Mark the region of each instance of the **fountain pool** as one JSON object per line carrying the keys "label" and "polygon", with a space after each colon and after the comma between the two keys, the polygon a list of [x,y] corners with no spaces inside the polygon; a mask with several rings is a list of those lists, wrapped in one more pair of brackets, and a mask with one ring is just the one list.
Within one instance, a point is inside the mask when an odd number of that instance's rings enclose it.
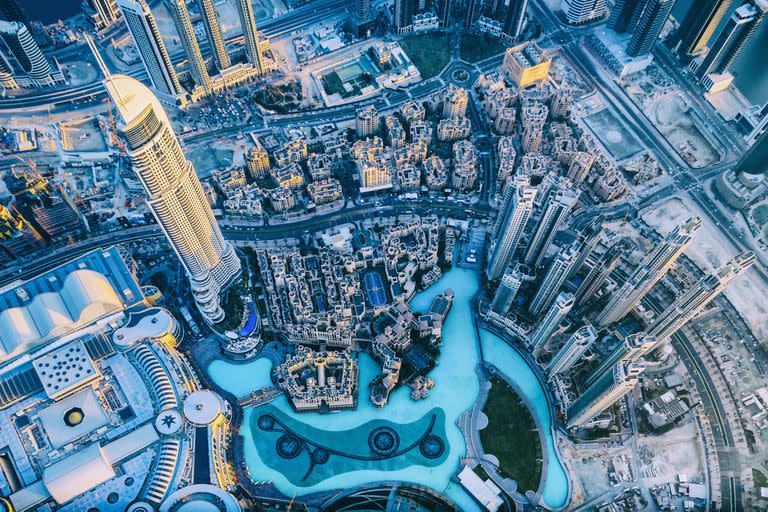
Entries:
{"label": "fountain pool", "polygon": [[[439,364],[430,374],[436,383],[428,398],[420,401],[410,400],[410,389],[402,388],[393,393],[388,404],[382,409],[375,408],[368,399],[368,385],[379,372],[378,364],[365,354],[359,355],[360,385],[358,410],[327,414],[295,413],[284,396],[279,397],[268,407],[289,426],[290,435],[310,442],[312,447],[332,446],[340,450],[338,471],[309,471],[307,479],[303,471],[286,471],[274,461],[275,450],[284,454],[293,446],[285,436],[265,443],[255,415],[263,416],[263,408],[246,410],[242,430],[245,441],[245,457],[253,479],[271,481],[287,496],[353,486],[381,480],[401,480],[427,486],[461,500],[451,481],[466,450],[464,438],[455,421],[474,404],[479,394],[479,384],[475,370],[479,357],[476,332],[473,325],[471,300],[479,287],[479,277],[475,271],[456,268],[447,273],[427,291],[417,294],[409,304],[414,311],[426,311],[434,297],[450,287],[455,291],[454,303],[443,330],[444,343]],[[481,341],[486,360],[512,379],[532,405],[544,432],[548,460],[543,492],[544,502],[551,508],[564,507],[568,494],[568,479],[554,447],[549,402],[539,380],[524,358],[501,338],[487,331],[481,331]],[[359,432],[371,426],[383,425],[397,432],[412,425],[427,425],[431,415],[445,421],[435,431],[444,445],[439,457],[430,458],[416,450],[398,456],[388,463],[353,460],[361,451],[360,443],[369,438]],[[215,360],[208,368],[209,375],[218,385],[240,397],[270,384],[271,361],[262,357],[243,366]],[[338,433],[345,431],[358,432],[346,442],[339,439]],[[407,439],[410,434],[425,439],[429,432],[400,434],[398,438]],[[337,454],[323,459],[323,464],[333,465]],[[311,460],[311,449],[301,454]],[[465,500],[461,509],[470,509]]]}

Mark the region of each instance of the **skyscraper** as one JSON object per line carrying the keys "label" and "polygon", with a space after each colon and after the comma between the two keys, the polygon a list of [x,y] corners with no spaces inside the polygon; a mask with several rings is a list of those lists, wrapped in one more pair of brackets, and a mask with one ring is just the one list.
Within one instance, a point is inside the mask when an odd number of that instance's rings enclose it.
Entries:
{"label": "skyscraper", "polygon": [[569,24],[576,25],[582,25],[602,18],[606,12],[606,0],[563,0],[562,5],[562,9]]}
{"label": "skyscraper", "polygon": [[502,0],[500,3],[502,27],[502,34],[506,36],[510,41],[514,42],[518,41],[522,32],[523,24],[528,0]]}
{"label": "skyscraper", "polygon": [[768,0],[748,0],[733,13],[699,66],[696,73],[697,77],[704,78],[710,73],[721,74],[729,70],[734,62],[765,17],[768,10]]}
{"label": "skyscraper", "polygon": [[598,259],[593,266],[584,277],[579,287],[575,293],[576,302],[580,304],[584,301],[589,300],[598,292],[620,260],[622,255],[626,252],[629,242],[626,240],[622,240],[609,247]]}
{"label": "skyscraper", "polygon": [[83,0],[82,9],[84,13],[96,30],[100,30],[109,26],[119,18],[120,11],[117,6],[116,0]]}
{"label": "skyscraper", "polygon": [[552,262],[548,270],[540,284],[539,288],[532,301],[530,306],[529,311],[532,316],[537,316],[552,303],[566,279],[571,269],[578,257],[580,249],[580,244],[574,243],[561,250]]}
{"label": "skyscraper", "polygon": [[222,34],[218,15],[215,7],[214,0],[198,0],[198,4],[207,36],[213,55],[215,65],[217,69],[222,70],[229,67],[231,63]]}
{"label": "skyscraper", "polygon": [[145,0],[118,0],[118,5],[122,11],[127,26],[131,34],[147,73],[154,88],[164,94],[171,96],[176,96],[182,93],[182,89],[154,18]]}
{"label": "skyscraper", "polygon": [[701,279],[693,286],[681,293],[671,305],[656,317],[654,321],[648,328],[648,334],[657,337],[657,343],[651,350],[657,347],[666,341],[679,329],[699,313],[716,297],[721,293],[732,280],[740,275],[750,267],[755,261],[755,255],[750,251],[745,251],[724,265],[716,272]]}
{"label": "skyscraper", "polygon": [[645,368],[630,361],[629,363],[617,363],[611,372],[607,372],[583,392],[569,407],[567,413],[568,420],[567,428],[578,428],[584,426],[591,420],[606,410],[630,392],[639,381],[639,376]]}
{"label": "skyscraper", "polygon": [[352,30],[357,37],[369,37],[372,31],[375,27],[376,20],[373,12],[371,8],[371,0],[353,0],[351,8],[349,11],[349,22],[350,20]]}
{"label": "skyscraper", "polygon": [[563,180],[559,188],[550,194],[545,204],[543,213],[529,245],[524,259],[525,263],[535,268],[540,264],[550,244],[578,200],[580,193],[578,189],[570,186],[570,180]]}
{"label": "skyscraper", "polygon": [[588,324],[581,327],[570,336],[562,347],[551,360],[547,367],[547,371],[551,378],[558,374],[570,370],[573,366],[593,344],[597,338],[597,333],[592,325]]}
{"label": "skyscraper", "polygon": [[500,236],[495,242],[487,270],[487,276],[489,280],[496,280],[502,276],[509,264],[518,246],[527,222],[533,207],[533,201],[536,195],[536,189],[530,186],[527,177],[516,178],[514,183],[510,184],[507,193],[509,205],[500,226]]}
{"label": "skyscraper", "polygon": [[128,76],[106,76],[104,84],[117,109],[121,122],[118,128],[125,140],[134,171],[145,189],[149,207],[174,251],[180,260],[190,281],[193,296],[201,313],[211,322],[220,322],[225,316],[220,304],[220,291],[240,273],[240,262],[232,247],[223,237],[191,162],[186,159],[164,110],[158,100],[150,90],[138,81]]}
{"label": "skyscraper", "polygon": [[745,154],[741,157],[736,166],[736,172],[751,175],[762,175],[768,173],[768,129],[756,139]]}
{"label": "skyscraper", "polygon": [[410,31],[412,24],[414,14],[416,14],[416,5],[417,0],[395,0],[394,5],[394,25],[398,33],[401,34]]}
{"label": "skyscraper", "polygon": [[28,24],[29,20],[19,0],[0,0],[0,20],[15,22],[19,22],[24,24]]}
{"label": "skyscraper", "polygon": [[631,56],[637,56],[646,54],[650,52],[658,38],[674,5],[677,0],[647,0],[643,7],[636,24],[630,41],[627,48],[627,54]]}
{"label": "skyscraper", "polygon": [[185,0],[169,0],[166,4],[170,11],[177,31],[189,63],[191,76],[196,84],[200,85],[208,95],[212,90],[210,77],[197,40],[195,34],[186,5]]}
{"label": "skyscraper", "polygon": [[640,10],[647,0],[616,0],[608,20],[607,26],[619,34],[626,32],[631,26],[631,22],[635,13]]}
{"label": "skyscraper", "polygon": [[371,4],[370,0],[354,0],[353,5],[353,13],[358,19],[362,20],[366,20],[370,18],[371,10]]}
{"label": "skyscraper", "polygon": [[701,225],[701,220],[697,217],[689,220],[677,227],[664,238],[639,264],[637,268],[626,281],[622,287],[615,291],[606,307],[597,317],[597,323],[601,326],[609,325],[623,318],[634,306],[638,304],[649,290],[655,285],[690,244],[696,232]]}
{"label": "skyscraper", "polygon": [[256,25],[251,0],[236,0],[236,5],[238,10],[240,21],[243,32],[246,55],[250,63],[258,69],[259,74],[264,74],[265,71],[264,60],[259,43],[259,36]]}
{"label": "skyscraper", "polygon": [[464,24],[465,29],[471,29],[474,23],[478,16],[481,4],[480,0],[468,0],[467,2],[466,13],[465,17]]}
{"label": "skyscraper", "polygon": [[704,50],[720,22],[730,6],[732,0],[701,0],[694,3],[680,25],[677,37],[679,44],[678,53],[681,57],[688,58],[700,55]]}
{"label": "skyscraper", "polygon": [[500,315],[504,316],[508,313],[521,286],[523,281],[523,275],[519,267],[515,265],[515,268],[509,268],[504,274],[495,293],[491,306],[492,310]]}
{"label": "skyscraper", "polygon": [[453,0],[441,0],[439,3],[439,9],[438,14],[440,18],[440,27],[447,28],[450,24],[453,6]]}
{"label": "skyscraper", "polygon": [[656,344],[656,337],[647,335],[645,332],[625,336],[616,347],[601,360],[599,364],[592,372],[584,382],[584,387],[587,388],[613,369],[617,363],[625,364],[629,362],[638,362],[643,356],[651,351]]}
{"label": "skyscraper", "polygon": [[0,52],[14,68],[12,74],[18,83],[20,77],[26,77],[32,81],[31,85],[43,87],[54,85],[56,81],[53,75],[53,69],[25,25],[19,22],[0,21]]}
{"label": "skyscraper", "polygon": [[572,308],[574,304],[573,294],[567,293],[560,293],[553,304],[544,317],[540,320],[536,329],[531,335],[527,345],[535,356],[549,339]]}

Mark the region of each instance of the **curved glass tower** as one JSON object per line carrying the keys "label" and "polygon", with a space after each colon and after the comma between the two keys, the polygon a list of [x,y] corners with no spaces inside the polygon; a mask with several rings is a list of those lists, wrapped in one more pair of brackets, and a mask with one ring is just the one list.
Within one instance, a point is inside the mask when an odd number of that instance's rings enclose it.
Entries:
{"label": "curved glass tower", "polygon": [[118,75],[105,79],[105,86],[118,111],[121,121],[119,129],[124,138],[133,167],[149,199],[148,205],[186,271],[197,306],[206,319],[213,323],[223,320],[224,313],[220,305],[220,291],[241,272],[240,262],[232,247],[223,237],[192,164],[184,155],[166,114],[156,96],[143,84],[128,76]]}

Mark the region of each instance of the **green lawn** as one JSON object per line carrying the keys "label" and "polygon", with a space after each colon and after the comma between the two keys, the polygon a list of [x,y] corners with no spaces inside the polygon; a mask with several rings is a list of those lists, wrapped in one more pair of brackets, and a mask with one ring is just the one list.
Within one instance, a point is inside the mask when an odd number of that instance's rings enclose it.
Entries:
{"label": "green lawn", "polygon": [[400,40],[400,45],[405,52],[419,71],[423,79],[428,79],[437,75],[445,66],[448,63],[450,55],[450,40],[447,34],[439,32],[433,32],[424,34],[412,36]]}
{"label": "green lawn", "polygon": [[752,470],[754,479],[755,485],[758,489],[762,487],[768,487],[768,477],[762,472],[753,468]]}
{"label": "green lawn", "polygon": [[542,451],[538,434],[533,417],[524,403],[510,386],[501,378],[494,376],[491,380],[492,387],[483,411],[488,417],[489,421],[488,427],[480,431],[480,439],[485,453],[494,455],[499,459],[500,473],[504,476],[509,476],[517,481],[520,492],[538,489],[542,472]]}
{"label": "green lawn", "polygon": [[243,283],[239,281],[229,287],[226,291],[222,301],[222,308],[225,313],[225,318],[220,323],[216,324],[216,329],[220,332],[224,332],[230,330],[235,330],[240,327],[242,321],[242,317],[245,306],[242,296],[245,291],[245,287]]}
{"label": "green lawn", "polygon": [[759,205],[752,211],[752,215],[757,224],[761,226],[765,225],[768,221],[768,206],[764,205]]}
{"label": "green lawn", "polygon": [[461,59],[467,62],[474,63],[504,52],[507,47],[494,38],[484,35],[479,35],[466,33],[462,35],[460,49],[460,55]]}
{"label": "green lawn", "polygon": [[344,94],[345,92],[342,81],[335,71],[330,73],[323,76],[323,82],[326,93],[330,95],[335,93]]}

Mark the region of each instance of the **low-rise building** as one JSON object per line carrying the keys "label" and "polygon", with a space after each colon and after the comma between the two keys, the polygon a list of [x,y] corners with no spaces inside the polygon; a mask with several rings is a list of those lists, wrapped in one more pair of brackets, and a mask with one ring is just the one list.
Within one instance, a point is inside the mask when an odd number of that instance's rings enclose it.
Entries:
{"label": "low-rise building", "polygon": [[317,205],[327,204],[343,198],[343,191],[340,183],[337,179],[331,178],[311,182],[307,187],[308,192],[313,202]]}

